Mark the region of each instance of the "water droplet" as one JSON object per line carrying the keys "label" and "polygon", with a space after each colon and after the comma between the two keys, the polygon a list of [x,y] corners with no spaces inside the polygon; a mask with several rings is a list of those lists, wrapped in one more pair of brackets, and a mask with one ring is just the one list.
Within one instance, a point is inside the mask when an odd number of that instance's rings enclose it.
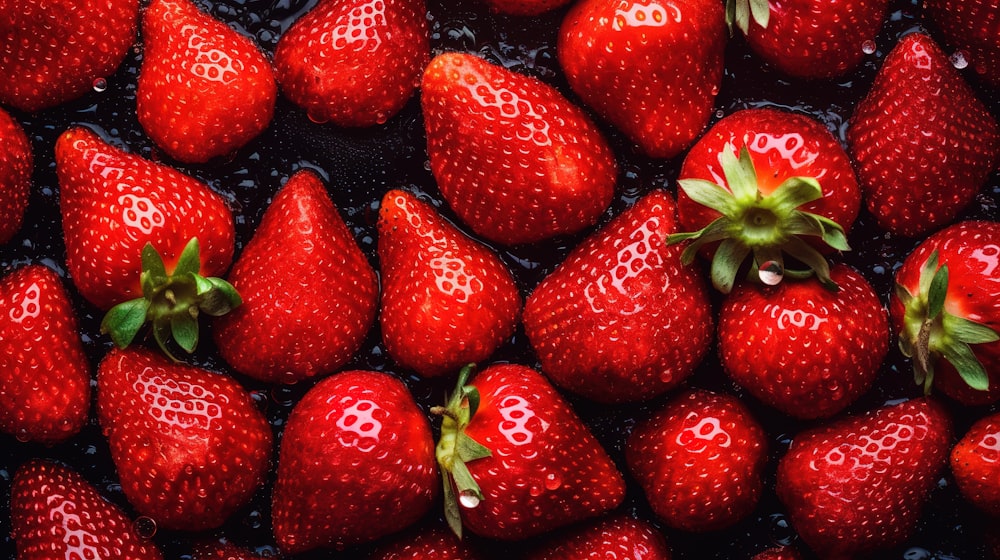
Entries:
{"label": "water droplet", "polygon": [[721,109],[719,109],[715,111],[715,116],[718,120],[719,119],[723,118],[725,115],[725,111]]}
{"label": "water droplet", "polygon": [[546,477],[545,482],[545,486],[547,490],[553,491],[557,489],[561,486],[561,479],[554,473],[549,473]]}
{"label": "water droplet", "polygon": [[465,490],[459,493],[459,501],[462,506],[466,508],[471,509],[478,507],[481,501],[479,497],[476,494],[476,493],[470,490]]}
{"label": "water droplet", "polygon": [[156,535],[158,527],[156,521],[147,516],[141,516],[135,519],[133,526],[134,531],[141,540],[151,540]]}
{"label": "water droplet", "polygon": [[15,436],[16,440],[22,443],[28,443],[31,439],[29,433],[25,430],[22,429],[17,432]]}
{"label": "water droplet", "polygon": [[862,43],[861,49],[864,53],[870,55],[875,53],[877,47],[875,41],[871,40],[867,40]]}
{"label": "water droplet", "polygon": [[949,59],[951,63],[955,68],[960,70],[964,69],[968,67],[969,63],[966,53],[960,50],[950,55]]}
{"label": "water droplet", "polygon": [[311,122],[322,125],[328,122],[328,118],[324,115],[318,114],[312,111],[307,113],[307,116]]}
{"label": "water droplet", "polygon": [[784,271],[783,270],[782,264],[776,261],[767,261],[761,265],[758,271],[759,278],[764,284],[772,286],[779,284],[782,280]]}
{"label": "water droplet", "polygon": [[92,86],[95,92],[101,93],[107,90],[108,84],[107,80],[104,78],[98,78],[93,81]]}

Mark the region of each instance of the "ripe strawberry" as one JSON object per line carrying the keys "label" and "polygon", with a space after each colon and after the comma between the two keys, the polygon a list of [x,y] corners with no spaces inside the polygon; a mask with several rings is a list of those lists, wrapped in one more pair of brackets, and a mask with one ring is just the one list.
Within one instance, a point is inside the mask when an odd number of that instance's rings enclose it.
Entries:
{"label": "ripe strawberry", "polygon": [[251,41],[221,22],[202,12],[189,0],[153,0],[145,10],[142,25],[144,52],[137,90],[137,116],[144,130],[167,154],[180,161],[199,163],[232,153],[260,134],[271,122],[278,90],[271,64]]}
{"label": "ripe strawberry", "polygon": [[973,71],[994,88],[1000,88],[1000,68],[996,63],[1000,58],[1000,4],[993,0],[926,0],[923,4],[925,14],[938,29],[945,43],[960,51]]}
{"label": "ripe strawberry", "polygon": [[890,309],[904,354],[912,357],[916,381],[929,393],[932,386],[952,398],[970,406],[1000,402],[1000,265],[1000,222],[968,221],[954,224],[932,235],[909,254],[896,274],[896,291],[890,303]]}
{"label": "ripe strawberry", "polygon": [[552,538],[528,555],[529,560],[605,560],[609,559],[630,560],[670,560],[671,554],[663,534],[649,522],[622,515],[617,515],[584,525]]}
{"label": "ripe strawberry", "polygon": [[659,410],[636,426],[626,443],[625,452],[630,471],[642,488],[651,507],[658,517],[670,527],[688,531],[712,531],[730,526],[748,515],[756,505],[761,494],[763,470],[767,457],[766,434],[748,410],[736,397],[702,390],[693,390],[676,397]]}
{"label": "ripe strawberry", "polygon": [[842,264],[831,269],[831,278],[840,288],[836,291],[829,290],[814,278],[784,282],[777,286],[741,285],[724,301],[720,314],[718,332],[719,350],[724,368],[732,379],[760,400],[788,415],[806,419],[830,417],[847,407],[872,386],[887,351],[890,335],[888,314],[878,295],[861,274]]}
{"label": "ripe strawberry", "polygon": [[95,80],[109,77],[121,63],[136,37],[136,26],[139,10],[139,0],[0,0],[0,102],[30,112],[48,108],[79,97],[94,87]]}
{"label": "ripe strawberry", "polygon": [[398,531],[414,523],[428,511],[437,497],[439,479],[434,460],[434,443],[428,420],[402,382],[387,374],[365,371],[348,371],[326,378],[313,387],[297,404],[290,414],[281,445],[272,505],[273,529],[278,544],[284,553],[293,554],[321,547],[344,548],[355,544],[369,542]]}
{"label": "ripe strawberry", "polygon": [[240,372],[266,382],[293,383],[307,378],[331,373],[344,364],[357,350],[374,321],[378,299],[378,287],[375,273],[336,208],[319,177],[312,172],[302,171],[292,176],[271,202],[253,236],[231,271],[229,279],[242,296],[244,304],[215,323],[213,334],[220,353],[227,362]]}
{"label": "ripe strawberry", "polygon": [[823,283],[830,284],[829,267],[822,253],[832,249],[848,250],[845,231],[849,230],[859,212],[861,195],[849,159],[837,140],[821,123],[807,116],[782,110],[762,108],[737,111],[716,123],[692,148],[684,159],[679,179],[678,210],[681,225],[693,233],[671,235],[670,242],[694,239],[682,256],[686,263],[707,243],[706,256],[713,255],[712,280],[716,288],[725,293],[730,291],[743,261],[751,254],[753,270],[759,270],[763,282],[779,282],[785,273],[784,252],[814,272]]}
{"label": "ripe strawberry", "polygon": [[22,465],[15,473],[11,489],[10,508],[11,533],[16,542],[19,560],[51,560],[55,558],[118,558],[132,560],[159,560],[163,557],[154,543],[145,541],[135,533],[132,522],[120,508],[103,498],[94,487],[75,471],[54,462],[33,459]]}
{"label": "ripe strawberry", "polygon": [[950,421],[942,405],[927,399],[916,399],[877,409],[862,415],[840,419],[796,435],[789,450],[780,461],[777,472],[776,493],[787,508],[792,525],[804,542],[827,558],[851,558],[898,545],[911,535],[920,516],[923,505],[947,460],[951,437]]}
{"label": "ripe strawberry", "polygon": [[437,213],[435,209],[412,194],[399,190],[391,190],[383,196],[378,221],[378,250],[381,263],[382,294],[380,320],[382,337],[389,355],[402,365],[428,377],[452,373],[467,364],[486,360],[515,329],[521,306],[521,297],[510,272],[495,253],[466,236]]}
{"label": "ripe strawberry", "polygon": [[702,133],[714,110],[714,101],[721,85],[726,38],[724,8],[718,0],[649,1],[581,0],[572,7],[561,24],[557,47],[558,59],[572,89],[584,102],[623,133],[647,155],[656,158],[671,158],[682,152]]}
{"label": "ripe strawberry", "polygon": [[195,545],[192,556],[192,560],[265,560],[271,556],[263,556],[244,549],[228,542],[210,541],[212,542],[200,542]]}
{"label": "ripe strawberry", "polygon": [[33,155],[31,145],[22,127],[7,112],[0,108],[0,245],[7,243],[20,229],[28,203],[33,167]]}
{"label": "ripe strawberry", "polygon": [[550,12],[567,4],[572,0],[484,0],[487,5],[495,12],[507,15],[516,16],[535,16]]}
{"label": "ripe strawberry", "polygon": [[403,108],[418,86],[421,74],[430,57],[429,38],[424,0],[324,0],[298,20],[280,39],[274,54],[276,74],[284,95],[307,112],[309,118],[316,122],[332,122],[338,126],[363,127],[384,123]]}
{"label": "ripe strawberry", "polygon": [[1000,518],[1000,413],[995,413],[977,421],[952,450],[950,457],[951,469],[960,490],[965,499],[989,515]]}
{"label": "ripe strawberry", "polygon": [[466,541],[460,540],[451,532],[441,527],[436,526],[429,528],[419,527],[401,534],[392,540],[382,544],[375,549],[368,560],[423,560],[427,559],[442,560],[484,560],[483,556]]}
{"label": "ripe strawberry", "polygon": [[539,284],[526,303],[523,321],[527,335],[540,360],[542,371],[557,385],[599,402],[622,402],[649,399],[672,388],[687,379],[707,352],[712,337],[713,323],[708,289],[699,272],[680,264],[681,248],[666,245],[665,238],[676,230],[675,203],[666,191],[655,191],[647,195],[601,230],[578,245],[559,267]]}
{"label": "ripe strawberry", "polygon": [[996,122],[943,52],[928,35],[912,33],[902,38],[886,58],[865,98],[856,106],[847,131],[848,148],[855,162],[859,180],[865,193],[868,210],[874,215],[880,227],[902,237],[923,235],[951,222],[983,186],[988,175],[1000,160],[1000,131]]}
{"label": "ripe strawberry", "polygon": [[421,100],[431,169],[443,196],[462,221],[483,237],[502,244],[530,243],[562,234],[571,234],[595,223],[610,203],[614,190],[617,168],[612,151],[598,129],[584,112],[551,86],[469,54],[448,52],[433,58],[423,75]]}
{"label": "ripe strawberry", "polygon": [[159,526],[171,529],[198,530],[218,527],[237,509],[245,505],[263,482],[268,469],[273,439],[268,423],[247,392],[229,376],[173,362],[144,349],[112,350],[102,361],[98,369],[97,406],[99,419],[121,482],[122,491],[136,510],[156,521]]}
{"label": "ripe strawberry", "polygon": [[463,525],[475,534],[492,539],[517,540],[532,537],[612,510],[623,501],[625,489],[623,477],[602,447],[556,390],[535,370],[521,365],[501,364],[487,368],[477,375],[474,385],[465,385],[472,366],[460,371],[457,388],[449,397],[447,405],[433,410],[443,416],[441,434],[436,453],[445,481],[445,516],[452,530],[461,537]]}
{"label": "ripe strawberry", "polygon": [[802,556],[797,549],[789,546],[782,546],[780,547],[776,547],[765,550],[753,556],[751,560],[802,560]]}

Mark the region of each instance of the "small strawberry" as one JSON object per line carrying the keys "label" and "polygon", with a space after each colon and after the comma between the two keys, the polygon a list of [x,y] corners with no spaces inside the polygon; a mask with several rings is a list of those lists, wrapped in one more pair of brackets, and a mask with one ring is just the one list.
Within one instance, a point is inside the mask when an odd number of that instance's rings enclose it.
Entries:
{"label": "small strawberry", "polygon": [[537,16],[554,10],[570,3],[572,0],[483,0],[494,12],[514,16]]}
{"label": "small strawberry", "polygon": [[945,43],[958,50],[963,56],[973,71],[994,88],[1000,88],[1000,67],[996,63],[1000,58],[1000,4],[994,0],[924,0],[923,5],[925,14],[941,33]]}
{"label": "small strawberry", "polygon": [[195,545],[191,559],[194,560],[265,560],[272,557],[270,555],[264,556],[257,554],[228,542],[210,541],[212,542],[200,542]]}
{"label": "small strawberry", "polygon": [[533,242],[563,234],[571,234],[595,223],[610,203],[614,192],[617,168],[612,151],[603,136],[586,114],[551,86],[469,54],[447,53],[435,56],[423,74],[421,98],[431,169],[443,196],[462,221],[484,238],[507,245]]}
{"label": "small strawberry", "polygon": [[99,419],[121,482],[122,491],[136,510],[168,529],[199,530],[218,527],[237,509],[245,505],[262,484],[268,469],[273,439],[269,425],[249,394],[229,376],[186,365],[173,363],[146,349],[113,349],[102,361],[98,369],[97,406]]}
{"label": "small strawberry", "polygon": [[865,193],[867,207],[883,229],[900,236],[917,236],[926,234],[952,221],[984,185],[987,177],[1000,159],[1000,130],[995,120],[942,51],[928,35],[912,33],[902,38],[887,56],[865,98],[856,106],[847,131],[848,148],[855,162],[859,180]]}
{"label": "small strawberry", "polygon": [[153,0],[144,12],[142,26],[144,53],[138,83],[136,103],[139,122],[153,141],[173,158],[185,162],[200,163],[232,153],[260,134],[271,122],[278,90],[271,64],[251,41],[221,22],[202,12],[189,0]]}
{"label": "small strawberry", "polygon": [[951,451],[950,460],[951,469],[960,490],[965,499],[989,515],[1000,518],[1000,413],[995,413],[976,422]]}
{"label": "small strawberry", "polygon": [[154,543],[148,542],[137,535],[132,522],[121,509],[101,496],[95,488],[78,473],[57,463],[34,459],[22,465],[15,473],[11,489],[10,508],[11,534],[17,546],[18,560],[93,559],[161,560],[163,556]]}
{"label": "small strawberry", "polygon": [[928,399],[917,399],[882,407],[866,414],[840,419],[803,432],[795,436],[789,450],[780,461],[777,472],[776,493],[787,508],[792,525],[804,542],[825,558],[852,558],[898,545],[911,535],[921,514],[922,507],[947,461],[951,438],[950,420],[942,406]]}
{"label": "small strawberry", "polygon": [[390,541],[381,544],[374,550],[367,560],[484,560],[484,556],[468,543],[457,538],[455,534],[442,527],[435,526],[430,528],[419,527],[399,535]]}
{"label": "small strawberry", "polygon": [[692,144],[705,128],[714,111],[714,102],[722,81],[726,33],[723,5],[717,0],[652,0],[647,2],[610,0],[581,0],[567,13],[560,28],[557,49],[559,62],[573,91],[589,106],[623,133],[647,155],[656,158],[672,158]]}
{"label": "small strawberry", "polygon": [[28,203],[33,167],[33,155],[31,145],[22,126],[0,107],[0,245],[7,243],[20,230]]}
{"label": "small strawberry", "polygon": [[30,112],[48,108],[76,98],[93,89],[95,80],[106,78],[115,72],[135,40],[140,0],[0,0],[0,102]]}
{"label": "small strawberry", "polygon": [[802,555],[798,550],[790,546],[782,546],[767,549],[753,556],[751,560],[802,560]]}
{"label": "small strawberry", "polygon": [[535,370],[521,365],[503,364],[490,367],[477,374],[473,385],[465,385],[472,366],[460,371],[456,390],[451,394],[446,406],[432,410],[444,417],[436,454],[444,478],[446,519],[454,532],[461,536],[463,526],[477,535],[492,539],[518,540],[536,536],[585,519],[596,517],[617,507],[624,498],[625,484],[622,476],[606,452],[555,389]]}
{"label": "small strawberry", "polygon": [[338,126],[365,127],[384,123],[403,108],[418,86],[422,72],[430,57],[429,35],[426,17],[427,12],[423,0],[323,0],[295,23],[279,40],[274,55],[276,74],[284,95],[307,112],[310,119],[316,122],[332,122]]}
{"label": "small strawberry", "polygon": [[730,526],[748,515],[757,504],[762,490],[762,478],[767,455],[766,434],[748,410],[736,397],[702,390],[692,390],[674,398],[652,416],[640,422],[626,441],[625,452],[630,471],[642,488],[651,507],[658,517],[670,527],[687,531],[712,531]]}
{"label": "small strawberry", "polygon": [[229,279],[243,300],[244,304],[216,323],[213,333],[220,355],[239,372],[267,382],[293,383],[308,378],[331,373],[347,362],[361,344],[374,321],[378,300],[378,285],[374,271],[338,212],[320,178],[312,172],[302,171],[292,176],[271,202],[254,234],[231,271]]}
{"label": "small strawberry", "polygon": [[706,353],[712,338],[713,322],[707,286],[697,270],[681,265],[679,247],[666,245],[665,238],[676,230],[675,203],[666,191],[655,191],[647,195],[601,230],[579,244],[553,273],[538,285],[526,303],[523,321],[528,338],[540,360],[542,371],[557,385],[599,402],[622,402],[648,399],[673,388],[689,377]]}
{"label": "small strawberry", "polygon": [[622,515],[616,515],[580,526],[565,533],[554,537],[531,552],[527,558],[533,560],[670,560],[671,554],[663,534],[649,522]]}
{"label": "small strawberry", "polygon": [[284,553],[293,554],[321,547],[343,548],[356,544],[369,542],[401,530],[417,521],[430,509],[438,494],[438,476],[434,458],[434,443],[429,422],[404,384],[388,374],[365,371],[349,371],[336,374],[319,382],[296,404],[289,417],[282,440],[272,503],[273,528],[276,541]]}

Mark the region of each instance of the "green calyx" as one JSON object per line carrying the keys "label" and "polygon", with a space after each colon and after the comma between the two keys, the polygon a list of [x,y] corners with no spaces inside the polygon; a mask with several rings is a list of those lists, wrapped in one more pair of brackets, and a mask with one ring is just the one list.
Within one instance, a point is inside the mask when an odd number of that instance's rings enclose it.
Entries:
{"label": "green calyx", "polygon": [[456,389],[449,395],[445,406],[432,408],[432,413],[442,416],[441,434],[436,450],[436,458],[442,474],[444,490],[444,510],[446,521],[453,532],[461,539],[462,533],[461,508],[475,508],[484,499],[478,484],[467,467],[467,463],[482,458],[490,457],[492,453],[489,449],[465,434],[465,430],[478,408],[479,402],[479,391],[473,386],[465,385],[475,366],[471,364],[464,367],[459,373]]}
{"label": "green calyx", "polygon": [[763,28],[767,28],[770,20],[770,9],[769,0],[727,0],[726,5],[726,22],[732,37],[734,25],[742,31],[745,36],[749,31],[749,26],[751,18]]}
{"label": "green calyx", "polygon": [[219,278],[212,277],[206,278],[198,274],[200,270],[200,250],[197,238],[192,238],[185,247],[171,275],[167,273],[162,258],[152,245],[147,243],[141,252],[142,272],[140,278],[143,296],[117,305],[108,311],[101,322],[101,332],[110,335],[117,347],[124,348],[130,345],[139,331],[147,322],[151,323],[154,337],[161,350],[173,360],[178,361],[168,347],[171,339],[186,352],[193,353],[197,345],[199,333],[198,317],[202,312],[212,316],[224,315],[243,302],[231,284]]}
{"label": "green calyx", "polygon": [[989,390],[989,381],[987,373],[970,346],[1000,340],[1000,335],[989,327],[949,313],[945,308],[949,277],[948,265],[939,266],[939,254],[935,250],[923,265],[920,272],[917,295],[910,293],[905,287],[896,284],[896,295],[904,307],[903,329],[899,337],[899,347],[905,356],[913,359],[915,383],[923,386],[925,394],[929,394],[933,384],[935,362],[942,357],[953,365],[965,382],[974,389],[984,391]]}
{"label": "green calyx", "polygon": [[[737,159],[732,144],[728,144],[718,157],[730,189],[706,180],[688,179],[678,181],[679,185],[692,200],[718,212],[721,216],[700,231],[672,234],[666,239],[670,244],[692,240],[682,253],[682,263],[691,264],[701,246],[719,241],[711,266],[712,284],[721,292],[730,293],[742,264],[752,255],[755,274],[750,277],[771,285],[776,284],[785,276],[804,277],[813,274],[830,289],[836,289],[836,285],[830,277],[830,267],[825,257],[805,240],[803,236],[819,237],[832,248],[843,251],[850,250],[843,227],[828,218],[798,209],[803,205],[823,197],[820,185],[815,179],[807,177],[793,177],[786,180],[768,196],[763,195],[758,188],[757,175],[747,147],[743,146]],[[784,264],[785,253],[805,265],[807,270],[786,270]]]}

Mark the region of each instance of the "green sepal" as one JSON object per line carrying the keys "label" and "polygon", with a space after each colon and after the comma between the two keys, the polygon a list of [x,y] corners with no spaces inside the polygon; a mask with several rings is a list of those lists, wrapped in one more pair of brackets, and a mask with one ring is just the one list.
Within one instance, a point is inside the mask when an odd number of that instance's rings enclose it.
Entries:
{"label": "green sepal", "polygon": [[927,318],[932,320],[938,317],[943,311],[947,293],[949,277],[948,269],[947,265],[940,267],[934,274],[928,291]]}
{"label": "green sepal", "polygon": [[102,334],[109,334],[117,347],[125,348],[131,344],[139,330],[145,325],[149,302],[144,298],[137,298],[122,303],[112,308],[107,312],[102,320],[100,328]]}
{"label": "green sepal", "polygon": [[748,247],[732,239],[727,239],[720,244],[712,261],[710,274],[712,283],[721,293],[730,293],[733,287],[740,268],[750,251]]}
{"label": "green sepal", "polygon": [[982,344],[994,342],[1000,339],[1000,335],[992,329],[986,326],[961,317],[949,314],[945,314],[942,318],[944,323],[944,327],[951,335],[956,340],[969,344]]}
{"label": "green sepal", "polygon": [[942,351],[943,357],[950,362],[957,371],[963,380],[973,389],[981,391],[985,391],[989,390],[989,379],[987,373],[977,358],[968,344],[960,342],[956,342],[945,347]]}
{"label": "green sepal", "polygon": [[170,321],[171,336],[178,345],[188,353],[193,353],[197,346],[199,334],[199,326],[197,317],[191,314],[178,313],[171,316]]}
{"label": "green sepal", "polygon": [[140,280],[144,298],[151,298],[155,288],[165,282],[168,276],[162,258],[151,244],[147,243],[143,248],[141,254],[141,258],[142,272],[140,276]]}
{"label": "green sepal", "polygon": [[179,276],[189,274],[198,274],[201,266],[200,259],[200,246],[197,238],[192,238],[181,252],[172,275]]}
{"label": "green sepal", "polygon": [[734,26],[738,28],[746,35],[749,31],[749,25],[751,18],[763,28],[767,28],[769,24],[770,12],[769,0],[727,0],[726,5],[726,21],[732,37]]}
{"label": "green sepal", "polygon": [[212,277],[206,278],[196,275],[198,280],[198,295],[202,298],[199,307],[200,311],[214,317],[225,315],[242,304],[242,298],[231,284],[220,278]]}

